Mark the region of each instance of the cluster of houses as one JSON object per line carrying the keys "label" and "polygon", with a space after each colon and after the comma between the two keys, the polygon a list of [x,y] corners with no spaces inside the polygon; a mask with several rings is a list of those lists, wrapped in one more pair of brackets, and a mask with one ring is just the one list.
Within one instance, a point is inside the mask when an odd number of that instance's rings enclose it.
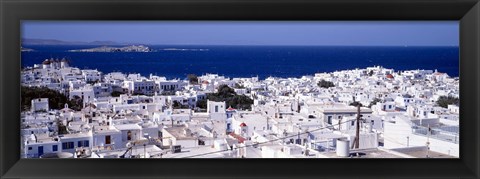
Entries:
{"label": "cluster of houses", "polygon": [[[248,78],[229,78],[213,74],[200,75],[196,84],[188,80],[168,79],[164,77],[151,75],[147,78],[138,74],[125,74],[118,72],[105,74],[97,70],[84,70],[69,66],[67,60],[47,59],[42,63],[22,70],[21,81],[23,86],[46,87],[60,92],[69,98],[82,100],[82,110],[76,111],[66,105],[61,109],[51,109],[47,98],[31,99],[31,110],[23,111],[21,117],[21,151],[23,158],[349,158],[459,158],[459,106],[452,104],[445,108],[436,103],[441,96],[459,97],[459,79],[450,77],[446,74],[430,70],[395,71],[378,66],[361,69],[338,71],[294,78],[284,78],[270,77],[260,81],[258,77]],[[239,95],[245,95],[253,99],[252,109],[237,109],[223,101],[209,101],[206,94],[215,92],[220,85],[227,85]],[[200,111],[197,105],[200,100],[207,100],[206,109]],[[322,87],[318,84],[321,80],[332,82],[334,87]],[[182,104],[181,108],[173,107],[174,103]]]}

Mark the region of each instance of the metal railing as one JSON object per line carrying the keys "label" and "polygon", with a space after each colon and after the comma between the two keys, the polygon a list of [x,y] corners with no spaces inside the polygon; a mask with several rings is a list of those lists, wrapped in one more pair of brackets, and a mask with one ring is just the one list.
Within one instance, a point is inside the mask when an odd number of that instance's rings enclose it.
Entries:
{"label": "metal railing", "polygon": [[26,159],[27,158],[39,158],[40,157],[39,153],[36,153],[32,154],[28,154],[24,155]]}
{"label": "metal railing", "polygon": [[430,128],[430,132],[428,128],[428,127],[419,126],[415,125],[416,126],[412,126],[412,132],[413,134],[422,136],[429,137],[433,139],[436,139],[457,144],[459,143],[459,133],[455,130],[450,130],[452,131],[447,130],[443,130],[438,128]]}

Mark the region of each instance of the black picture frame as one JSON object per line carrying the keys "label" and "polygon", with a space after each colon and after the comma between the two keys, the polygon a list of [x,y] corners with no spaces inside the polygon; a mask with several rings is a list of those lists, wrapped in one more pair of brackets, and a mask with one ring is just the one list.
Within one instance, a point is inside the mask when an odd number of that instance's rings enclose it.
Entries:
{"label": "black picture frame", "polygon": [[[0,177],[5,178],[190,178],[194,177],[209,178],[363,178],[479,178],[479,173],[479,141],[480,85],[479,80],[480,62],[480,4],[478,0],[137,0],[121,0],[117,1],[95,0],[0,0],[1,31],[0,92],[0,135],[1,140],[0,155]],[[454,159],[289,159],[124,159],[44,159],[40,160],[20,159],[20,47],[20,24],[21,20],[460,20],[460,98],[461,102],[460,115],[460,159]]]}

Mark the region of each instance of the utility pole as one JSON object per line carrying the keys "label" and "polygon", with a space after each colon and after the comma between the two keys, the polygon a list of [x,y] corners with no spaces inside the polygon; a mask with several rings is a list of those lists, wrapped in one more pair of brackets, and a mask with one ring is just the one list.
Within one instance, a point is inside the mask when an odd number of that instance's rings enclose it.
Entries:
{"label": "utility pole", "polygon": [[409,136],[405,137],[407,138],[407,147],[409,147]]}
{"label": "utility pole", "polygon": [[300,128],[297,135],[297,140],[301,145],[300,132]]}
{"label": "utility pole", "polygon": [[428,125],[427,135],[426,150],[427,148],[426,154],[426,158],[429,158],[429,143],[430,145],[429,139],[431,131],[430,125]]}
{"label": "utility pole", "polygon": [[267,127],[266,129],[268,132],[269,128],[269,117],[266,117],[266,127]]}
{"label": "utility pole", "polygon": [[341,131],[341,127],[342,119],[339,119],[338,126],[338,130]]}
{"label": "utility pole", "polygon": [[361,104],[357,105],[357,110],[356,127],[356,134],[353,144],[351,148],[353,149],[354,148],[358,149],[359,147],[359,137],[360,133],[359,135],[360,127],[360,105]]}
{"label": "utility pole", "polygon": [[144,148],[144,158],[146,158],[146,144],[143,144]]}

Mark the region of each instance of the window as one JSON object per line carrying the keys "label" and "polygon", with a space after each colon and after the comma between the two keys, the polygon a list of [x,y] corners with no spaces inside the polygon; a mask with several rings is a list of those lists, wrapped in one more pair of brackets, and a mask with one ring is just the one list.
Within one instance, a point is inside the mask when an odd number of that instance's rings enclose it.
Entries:
{"label": "window", "polygon": [[218,106],[215,106],[215,112],[218,112]]}
{"label": "window", "polygon": [[55,151],[53,152],[58,151],[58,145],[53,145],[52,147],[52,151]]}
{"label": "window", "polygon": [[105,144],[110,144],[111,142],[111,138],[108,134],[106,137],[105,135]]}
{"label": "window", "polygon": [[62,143],[62,149],[64,150],[69,149],[73,149],[74,147],[74,142],[66,142]]}
{"label": "window", "polygon": [[32,150],[32,147],[28,147],[28,150]]}
{"label": "window", "polygon": [[351,126],[354,126],[355,125],[355,121],[351,121]]}
{"label": "window", "polygon": [[327,116],[327,122],[328,124],[332,124],[332,116]]}
{"label": "window", "polygon": [[89,141],[87,140],[81,140],[83,141],[78,141],[78,147],[89,147]]}
{"label": "window", "polygon": [[132,132],[129,130],[127,133],[127,140],[132,140]]}

